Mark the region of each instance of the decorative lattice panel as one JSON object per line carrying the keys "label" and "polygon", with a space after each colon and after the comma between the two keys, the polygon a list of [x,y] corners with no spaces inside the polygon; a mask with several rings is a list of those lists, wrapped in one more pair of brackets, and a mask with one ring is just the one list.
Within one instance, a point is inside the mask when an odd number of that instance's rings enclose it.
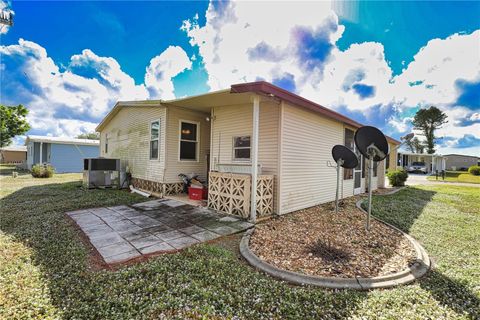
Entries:
{"label": "decorative lattice panel", "polygon": [[163,195],[166,196],[171,195],[175,195],[183,193],[183,183],[179,182],[180,183],[167,183],[163,184],[164,188],[164,190]]}
{"label": "decorative lattice panel", "polygon": [[273,197],[274,189],[274,176],[268,175],[261,175],[257,177],[257,200],[256,198],[257,206],[257,216],[265,216],[273,214],[274,202],[274,195]]}
{"label": "decorative lattice panel", "polygon": [[183,183],[180,182],[176,183],[164,183],[153,181],[136,178],[132,178],[132,185],[136,188],[147,191],[156,193],[162,196],[179,194],[183,192]]}
{"label": "decorative lattice panel", "polygon": [[213,209],[224,213],[233,214],[248,218],[250,211],[250,175],[235,174],[229,173],[210,172],[209,179],[208,206]]}
{"label": "decorative lattice panel", "polygon": [[136,178],[132,178],[132,185],[136,188],[147,191],[159,193],[162,193],[163,189],[162,183],[153,181]]}
{"label": "decorative lattice panel", "polygon": [[[237,215],[247,219],[250,215],[251,175],[214,172],[210,172],[209,179],[208,206],[211,208],[220,212]],[[273,214],[274,202],[273,192],[274,190],[274,176],[266,175],[261,175],[257,177],[257,216],[264,216]]]}

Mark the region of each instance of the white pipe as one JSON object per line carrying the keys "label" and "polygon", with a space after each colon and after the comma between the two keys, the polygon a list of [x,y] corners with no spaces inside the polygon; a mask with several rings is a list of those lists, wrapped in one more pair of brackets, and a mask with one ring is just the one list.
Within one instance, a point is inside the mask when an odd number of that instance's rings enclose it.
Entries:
{"label": "white pipe", "polygon": [[146,198],[150,197],[150,194],[146,192],[141,191],[141,190],[136,189],[131,185],[129,186],[132,193],[136,193],[146,197],[148,197]]}
{"label": "white pipe", "polygon": [[252,223],[256,223],[256,213],[257,205],[256,201],[257,191],[257,186],[258,164],[258,146],[259,124],[259,106],[260,100],[259,96],[254,96],[253,101],[253,124],[251,156],[252,156],[252,168],[251,195],[251,206],[250,219]]}

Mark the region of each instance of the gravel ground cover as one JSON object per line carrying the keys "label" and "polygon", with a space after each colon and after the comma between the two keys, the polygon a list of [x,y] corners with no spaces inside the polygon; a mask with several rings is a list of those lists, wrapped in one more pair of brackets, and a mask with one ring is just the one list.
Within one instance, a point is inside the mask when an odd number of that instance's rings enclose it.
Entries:
{"label": "gravel ground cover", "polygon": [[112,270],[105,270],[92,267],[89,248],[81,240],[81,236],[64,215],[65,212],[85,208],[131,204],[144,199],[121,191],[97,190],[83,191],[79,189],[81,175],[56,175],[50,179],[34,179],[26,173],[13,180],[7,168],[0,166],[0,319],[234,319],[477,319],[480,312],[480,233],[480,205],[477,188],[446,186],[409,187],[391,196],[374,197],[375,215],[399,227],[420,241],[437,265],[434,271],[415,283],[388,290],[374,290],[367,292],[344,290],[336,291],[305,287],[292,286],[261,274],[243,262],[238,255],[239,236],[224,238],[218,242],[196,246],[178,253],[160,256]]}
{"label": "gravel ground cover", "polygon": [[257,226],[251,238],[250,245],[251,250],[261,259],[281,269],[312,275],[321,276],[346,278],[361,277],[372,277],[390,274],[406,269],[415,259],[415,251],[409,241],[400,232],[372,219],[370,232],[365,230],[365,214],[355,207],[355,200],[358,196],[344,201],[337,215],[334,211],[334,204],[330,203],[298,211]]}

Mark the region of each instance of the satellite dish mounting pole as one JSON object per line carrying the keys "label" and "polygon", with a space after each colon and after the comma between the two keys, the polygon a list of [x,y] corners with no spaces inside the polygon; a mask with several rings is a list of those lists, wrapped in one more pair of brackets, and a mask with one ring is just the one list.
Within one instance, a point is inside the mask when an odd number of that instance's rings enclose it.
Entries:
{"label": "satellite dish mounting pole", "polygon": [[386,138],[380,130],[371,126],[365,126],[358,129],[355,133],[354,140],[357,147],[362,154],[368,161],[368,207],[366,224],[365,226],[367,232],[370,228],[370,224],[372,201],[372,181],[374,162],[378,162],[384,160],[389,153],[389,146]]}
{"label": "satellite dish mounting pole", "polygon": [[372,184],[373,164],[373,155],[371,155],[368,160],[369,163],[368,168],[368,210],[366,224],[366,230],[369,231],[370,229],[370,221],[372,202]]}
{"label": "satellite dish mounting pole", "polygon": [[339,202],[339,194],[340,176],[340,169],[343,164],[344,164],[344,160],[342,159],[338,159],[336,168],[337,174],[337,183],[336,194],[335,209],[335,213],[338,214]]}
{"label": "satellite dish mounting pole", "polygon": [[[335,161],[336,165],[335,166],[330,164],[330,161],[327,161],[327,167],[335,167],[337,176],[335,203],[335,213],[338,214],[339,202],[339,197],[340,175],[340,169],[341,167],[349,169],[352,169],[358,165],[358,159],[351,149],[343,145],[335,145],[332,149],[332,156]],[[343,194],[343,183],[342,185],[342,196]]]}

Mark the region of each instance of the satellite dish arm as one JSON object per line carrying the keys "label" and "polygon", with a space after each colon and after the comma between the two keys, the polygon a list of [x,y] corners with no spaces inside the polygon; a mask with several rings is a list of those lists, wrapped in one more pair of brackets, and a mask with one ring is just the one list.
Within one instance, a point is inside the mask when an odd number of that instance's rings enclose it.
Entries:
{"label": "satellite dish arm", "polygon": [[[381,158],[385,158],[386,156],[386,154],[378,148],[373,143],[368,146],[367,150],[371,150],[375,151],[371,154],[372,157],[376,155],[377,155]],[[369,153],[371,153],[370,151]]]}

